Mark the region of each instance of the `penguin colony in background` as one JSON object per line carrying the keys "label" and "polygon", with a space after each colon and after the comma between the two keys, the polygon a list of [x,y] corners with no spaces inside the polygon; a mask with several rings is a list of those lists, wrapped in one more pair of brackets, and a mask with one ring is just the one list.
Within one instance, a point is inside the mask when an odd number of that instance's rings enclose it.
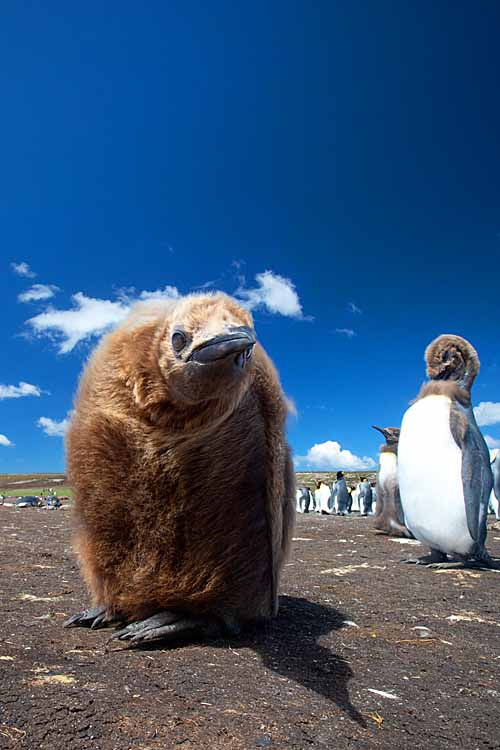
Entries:
{"label": "penguin colony in background", "polygon": [[64,625],[99,627],[113,623],[124,624],[112,637],[136,643],[197,631],[203,634],[237,631],[243,622],[277,614],[280,576],[291,540],[295,508],[294,470],[284,431],[287,407],[275,368],[256,339],[251,316],[232,299],[219,293],[210,295],[192,295],[164,304],[150,303],[135,310],[129,319],[101,342],[84,371],[67,439],[68,472],[75,496],[76,548],[83,577],[91,594],[92,607],[72,616]]}

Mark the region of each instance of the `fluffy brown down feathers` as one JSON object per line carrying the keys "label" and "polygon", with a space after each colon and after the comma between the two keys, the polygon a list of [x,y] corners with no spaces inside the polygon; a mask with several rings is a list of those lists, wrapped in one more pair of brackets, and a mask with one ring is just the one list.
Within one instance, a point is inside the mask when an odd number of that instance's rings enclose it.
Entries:
{"label": "fluffy brown down feathers", "polygon": [[465,339],[459,336],[451,334],[443,334],[432,341],[425,351],[425,356],[428,377],[432,380],[455,381],[464,389],[469,391],[480,368],[479,356],[473,346]]}
{"label": "fluffy brown down feathers", "polygon": [[[262,347],[257,344],[241,378],[223,366],[191,366],[187,360],[196,347],[229,325],[252,327],[251,315],[225,295],[193,295],[166,305],[146,306],[103,340],[84,371],[67,439],[67,457],[70,480],[75,493],[76,547],[83,575],[95,603],[130,620],[146,617],[161,609],[179,609],[198,614],[228,614],[240,620],[276,614],[279,578],[291,538],[295,500],[293,467],[284,434],[286,406],[276,371]],[[179,325],[187,336],[186,350],[179,359],[172,349],[172,333]]]}
{"label": "fluffy brown down feathers", "polygon": [[[389,479],[382,485],[380,481],[380,472],[377,481],[376,508],[375,506],[374,528],[391,536],[402,537],[411,537],[410,533],[403,522],[403,513],[401,503],[397,473]],[[383,428],[376,427],[386,438],[386,443],[380,446],[380,454],[393,453],[397,458],[397,453],[400,428],[393,427]]]}

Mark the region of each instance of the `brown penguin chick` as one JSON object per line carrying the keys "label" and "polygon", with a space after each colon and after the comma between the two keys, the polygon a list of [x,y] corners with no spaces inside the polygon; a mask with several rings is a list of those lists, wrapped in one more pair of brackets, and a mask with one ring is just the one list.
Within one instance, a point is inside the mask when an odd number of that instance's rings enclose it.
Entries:
{"label": "brown penguin chick", "polygon": [[255,337],[251,315],[225,294],[192,295],[163,304],[153,303],[139,306],[121,326],[103,340],[91,358],[83,375],[67,437],[68,474],[75,494],[76,548],[83,576],[93,599],[93,608],[72,617],[64,624],[99,626],[116,620],[130,624],[114,636],[134,642],[172,636],[195,628],[208,633],[221,623],[235,631],[243,621],[277,614],[279,578],[290,543],[295,511],[294,471],[284,432],[287,407],[275,368]]}
{"label": "brown penguin chick", "polygon": [[397,471],[397,454],[400,429],[393,427],[382,428],[377,426],[372,426],[383,434],[386,441],[380,448],[380,466],[377,478],[376,505],[374,523],[375,528],[391,536],[412,538],[412,536],[404,524],[404,516],[400,498]]}

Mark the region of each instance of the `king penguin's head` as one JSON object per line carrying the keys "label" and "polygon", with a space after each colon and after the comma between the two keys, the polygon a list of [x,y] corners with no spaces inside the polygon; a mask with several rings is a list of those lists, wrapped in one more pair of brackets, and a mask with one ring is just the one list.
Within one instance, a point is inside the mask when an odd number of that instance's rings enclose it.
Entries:
{"label": "king penguin's head", "polygon": [[433,380],[447,380],[456,382],[463,388],[470,390],[475,378],[479,371],[480,365],[478,354],[472,345],[465,339],[456,335],[446,334],[438,337],[428,346],[425,352],[425,357],[428,377]]}
{"label": "king penguin's head", "polygon": [[169,389],[180,401],[191,404],[219,398],[230,399],[243,392],[247,386],[253,367],[253,350],[256,343],[256,338],[251,314],[224,293],[190,295],[185,297],[176,305],[162,339],[160,353],[160,366],[168,383]]}
{"label": "king penguin's head", "polygon": [[392,446],[397,446],[398,444],[400,432],[400,428],[392,427],[388,427],[384,428],[377,426],[373,425],[372,427],[382,433],[386,441],[387,445]]}

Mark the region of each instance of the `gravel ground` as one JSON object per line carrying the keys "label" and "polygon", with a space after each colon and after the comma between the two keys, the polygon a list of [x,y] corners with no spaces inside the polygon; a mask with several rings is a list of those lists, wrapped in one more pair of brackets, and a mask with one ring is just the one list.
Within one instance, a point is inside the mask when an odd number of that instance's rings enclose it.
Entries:
{"label": "gravel ground", "polygon": [[[230,640],[183,643],[174,648],[159,645],[133,650],[105,645],[110,631],[62,630],[61,622],[88,602],[70,548],[70,512],[0,507],[1,550],[0,554],[0,748],[34,748],[42,750],[111,750],[181,748],[405,748],[485,750],[500,747],[500,573],[468,570],[436,571],[400,564],[400,559],[420,553],[423,548],[411,543],[402,544],[373,532],[370,519],[307,515],[298,517],[292,556],[283,579],[280,614],[274,622]],[[500,531],[490,530],[488,546],[493,555],[500,556]]]}

